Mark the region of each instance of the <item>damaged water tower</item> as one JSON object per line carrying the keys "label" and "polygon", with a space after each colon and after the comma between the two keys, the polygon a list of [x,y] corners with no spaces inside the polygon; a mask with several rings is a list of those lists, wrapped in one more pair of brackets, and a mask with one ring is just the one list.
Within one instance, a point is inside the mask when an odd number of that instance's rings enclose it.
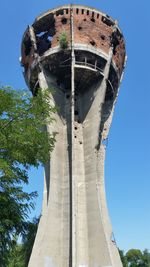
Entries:
{"label": "damaged water tower", "polygon": [[22,46],[22,61],[25,79],[33,95],[37,94],[38,88],[54,88],[53,92],[50,92],[52,103],[58,107],[54,122],[47,126],[47,131],[58,132],[55,147],[51,155],[51,159],[45,167],[45,181],[42,214],[28,267],[122,267],[117,247],[112,235],[112,229],[108,213],[105,195],[104,176],[104,167],[106,142],[112,118],[115,102],[118,94],[118,90],[125,63],[125,44],[123,36],[117,24],[112,18],[98,10],[89,7],[77,5],[66,5],[49,11],[37,17],[33,25],[28,27],[23,37]]}

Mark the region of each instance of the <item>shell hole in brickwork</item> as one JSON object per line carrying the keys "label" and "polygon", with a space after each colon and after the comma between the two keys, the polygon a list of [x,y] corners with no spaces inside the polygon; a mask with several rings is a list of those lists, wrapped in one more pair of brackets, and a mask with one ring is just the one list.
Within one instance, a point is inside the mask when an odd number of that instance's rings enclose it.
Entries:
{"label": "shell hole in brickwork", "polygon": [[82,27],[80,26],[79,25],[78,30],[82,30]]}
{"label": "shell hole in brickwork", "polygon": [[92,16],[91,21],[94,22],[95,22],[95,20]]}
{"label": "shell hole in brickwork", "polygon": [[60,10],[56,11],[56,16],[63,15],[64,15],[64,10]]}
{"label": "shell hole in brickwork", "polygon": [[87,21],[86,18],[82,21]]}
{"label": "shell hole in brickwork", "polygon": [[105,36],[103,35],[100,36],[102,40],[105,40]]}
{"label": "shell hole in brickwork", "polygon": [[99,18],[99,14],[97,14],[97,20]]}
{"label": "shell hole in brickwork", "polygon": [[102,19],[101,19],[103,23],[104,23],[108,26],[113,26],[114,24],[115,23],[108,18],[104,16],[102,16]]}
{"label": "shell hole in brickwork", "polygon": [[91,42],[90,40],[90,44],[93,46],[96,46],[96,44],[94,40],[93,40]]}
{"label": "shell hole in brickwork", "polygon": [[61,20],[62,24],[67,24],[67,18],[63,17]]}
{"label": "shell hole in brickwork", "polygon": [[89,10],[87,10],[87,15],[89,15]]}
{"label": "shell hole in brickwork", "polygon": [[66,14],[68,14],[68,9],[66,9]]}

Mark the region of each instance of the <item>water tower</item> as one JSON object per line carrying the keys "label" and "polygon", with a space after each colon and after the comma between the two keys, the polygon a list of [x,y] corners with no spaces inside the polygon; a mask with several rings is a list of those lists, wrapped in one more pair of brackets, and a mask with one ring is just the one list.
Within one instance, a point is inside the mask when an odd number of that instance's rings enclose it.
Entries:
{"label": "water tower", "polygon": [[28,27],[23,37],[22,46],[22,62],[26,82],[33,94],[37,94],[38,88],[53,88],[51,95],[52,103],[58,107],[54,122],[47,126],[47,131],[57,132],[57,140],[49,162],[45,168],[45,181],[42,213],[35,242],[28,267],[118,267],[122,266],[115,241],[113,237],[111,224],[109,219],[105,195],[104,174],[104,166],[107,137],[112,119],[114,108],[125,63],[125,44],[123,36],[115,20],[96,9],[79,5],[65,5],[47,12],[37,17],[33,25]]}

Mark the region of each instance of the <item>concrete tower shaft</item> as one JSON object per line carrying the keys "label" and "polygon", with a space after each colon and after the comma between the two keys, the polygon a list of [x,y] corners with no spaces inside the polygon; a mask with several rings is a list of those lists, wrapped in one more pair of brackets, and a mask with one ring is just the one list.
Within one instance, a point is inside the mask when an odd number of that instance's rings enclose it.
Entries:
{"label": "concrete tower shaft", "polygon": [[[28,267],[122,267],[115,241],[112,238],[112,230],[108,214],[105,196],[104,175],[105,144],[110,126],[119,86],[125,62],[125,45],[123,36],[115,20],[97,10],[88,7],[76,5],[68,5],[51,10],[36,18],[32,26],[28,26],[22,40],[22,64],[24,68],[24,75],[27,83],[33,94],[37,94],[38,88],[53,88],[51,95],[52,103],[60,108],[55,115],[55,122],[47,126],[47,130],[58,132],[56,144],[50,161],[45,168],[45,183],[42,215],[31,257]],[[68,45],[64,50],[60,45],[60,39],[63,32],[66,36]]]}

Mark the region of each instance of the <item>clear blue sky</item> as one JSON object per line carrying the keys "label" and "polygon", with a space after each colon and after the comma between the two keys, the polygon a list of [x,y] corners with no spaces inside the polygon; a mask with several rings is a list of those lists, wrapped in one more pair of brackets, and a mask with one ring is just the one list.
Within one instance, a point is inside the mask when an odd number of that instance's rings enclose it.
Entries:
{"label": "clear blue sky", "polygon": [[[72,3],[85,4],[99,9],[107,13],[119,21],[119,25],[123,32],[126,40],[128,59],[125,73],[116,107],[113,121],[109,136],[109,140],[107,149],[106,168],[106,187],[109,210],[117,243],[120,248],[126,250],[130,248],[150,249],[150,139],[150,120],[149,116],[150,102],[150,87],[149,83],[150,73],[150,0],[92,0],[87,0],[77,1],[72,0]],[[26,88],[19,62],[21,38],[28,24],[32,24],[34,18],[42,12],[59,5],[69,3],[68,0],[43,1],[27,0],[1,0],[0,6],[1,10],[0,22],[1,28],[0,57],[0,85],[10,85],[15,88]],[[31,171],[31,182],[28,190],[38,190],[39,194],[36,211],[32,215],[40,213],[42,197],[42,187],[43,171],[40,167],[39,171]]]}

